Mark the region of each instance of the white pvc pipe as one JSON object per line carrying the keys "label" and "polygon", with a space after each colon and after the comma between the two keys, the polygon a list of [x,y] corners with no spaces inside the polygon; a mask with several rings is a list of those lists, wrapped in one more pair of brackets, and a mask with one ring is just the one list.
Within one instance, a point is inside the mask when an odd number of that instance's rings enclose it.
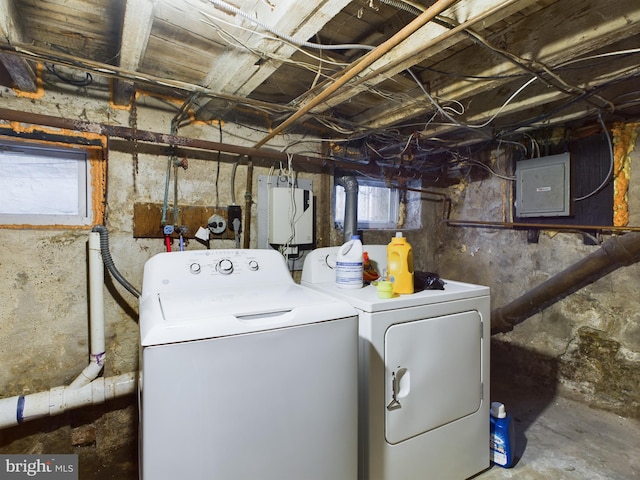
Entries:
{"label": "white pvc pipe", "polygon": [[49,415],[56,415],[75,408],[103,403],[108,400],[136,392],[137,373],[133,372],[106,378],[97,378],[103,368],[105,359],[104,304],[103,286],[104,278],[104,266],[101,254],[100,236],[99,232],[90,232],[89,241],[89,286],[90,358],[87,366],[69,386],[56,387],[49,390],[24,396],[20,395],[0,400],[0,429],[21,424],[26,421]]}
{"label": "white pvc pipe", "polygon": [[96,405],[115,398],[131,394],[136,391],[136,371],[116,376],[96,379],[90,383],[78,388],[74,388],[70,386],[56,387],[51,390],[23,396],[16,396],[0,400],[0,429],[20,424],[26,421],[35,419],[45,416],[61,414],[68,410],[90,405]]}
{"label": "white pvc pipe", "polygon": [[79,388],[89,383],[98,377],[103,368],[105,359],[104,295],[103,291],[104,275],[104,265],[101,254],[100,236],[99,232],[89,232],[88,258],[89,270],[89,312],[90,334],[90,352],[89,363],[70,385],[71,388]]}

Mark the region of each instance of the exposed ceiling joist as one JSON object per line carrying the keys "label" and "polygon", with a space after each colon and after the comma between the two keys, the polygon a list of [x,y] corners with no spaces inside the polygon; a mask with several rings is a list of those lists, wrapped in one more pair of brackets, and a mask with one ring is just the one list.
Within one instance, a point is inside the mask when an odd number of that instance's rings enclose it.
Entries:
{"label": "exposed ceiling joist", "polygon": [[[273,33],[260,32],[250,20],[216,5],[216,11],[212,16],[223,17],[229,31],[219,35],[234,35],[226,40],[231,43],[225,52],[215,59],[204,81],[205,86],[215,86],[218,91],[241,96],[248,96],[258,87],[297,51],[297,46],[289,41],[283,42]],[[322,27],[351,0],[312,2],[293,1],[275,3],[275,8],[269,8],[266,2],[258,1],[245,5],[246,13],[255,13],[256,18],[262,18],[261,23],[269,25],[271,29],[285,38],[295,39],[300,44],[315,36]],[[225,112],[217,112],[205,106],[197,117],[206,120]]]}
{"label": "exposed ceiling joist", "polygon": [[[24,91],[33,93],[37,91],[38,87],[35,73],[29,64],[25,59],[13,56],[0,52],[0,61],[4,66],[11,78],[16,88]],[[0,0],[0,42],[5,44],[20,43],[24,43],[24,36],[13,7],[13,3],[9,0]]]}
{"label": "exposed ceiling joist", "polygon": [[[505,32],[501,32],[496,42],[507,47],[509,51],[522,58],[522,67],[508,61],[496,62],[497,54],[488,50],[468,49],[438,64],[437,70],[453,72],[462,64],[477,76],[502,78],[481,82],[470,79],[446,83],[427,73],[424,78],[431,86],[433,95],[443,99],[455,99],[467,105],[466,99],[476,98],[485,93],[497,92],[505,101],[515,88],[501,88],[512,81],[509,76],[527,73],[521,84],[534,76],[523,67],[528,64],[531,70],[539,71],[542,76],[554,81],[536,66],[540,64],[549,65],[556,69],[581,56],[615,42],[620,38],[640,34],[640,10],[633,11],[622,1],[603,11],[597,12],[600,21],[595,25],[592,16],[597,14],[588,8],[583,14],[577,13],[573,18],[576,30],[565,31],[554,20],[553,12],[542,11],[527,17]],[[403,118],[422,115],[435,109],[416,88],[411,96],[416,100],[402,104],[401,108],[388,102],[372,109],[365,115],[354,118],[356,122],[368,124],[380,128],[385,128]],[[595,86],[601,83],[588,71],[586,77],[572,80],[574,84]],[[486,109],[474,102],[478,116],[487,119],[493,115],[496,109]],[[529,97],[527,103],[544,105],[548,101],[543,97]],[[540,45],[544,38],[544,47],[533,51],[530,45]],[[598,4],[592,0],[583,3]],[[531,27],[531,23],[538,25],[535,29]],[[621,76],[630,74],[622,71]]]}
{"label": "exposed ceiling joist", "polygon": [[[362,92],[370,89],[399,73],[404,71],[429,58],[440,54],[460,42],[460,37],[455,38],[455,33],[437,23],[429,22],[378,60],[365,69],[349,83],[345,89],[312,111],[317,114],[324,109],[331,108]],[[529,4],[536,0],[487,0],[482,2],[461,2],[442,12],[443,16],[454,18],[461,24],[470,27],[483,20],[485,28],[497,22],[521,8],[523,3]],[[310,101],[312,97],[298,102],[303,105]],[[463,29],[459,27],[458,32]]]}
{"label": "exposed ceiling joist", "polygon": [[[358,151],[360,164],[372,161],[386,166],[420,156],[411,168],[436,170],[460,156],[459,147],[500,140],[506,135],[546,125],[562,124],[568,128],[601,127],[600,122],[640,120],[640,94],[637,87],[640,65],[640,2],[600,0],[446,0],[320,0],[312,2],[281,0],[0,0],[0,54],[5,55],[5,69],[0,68],[0,81],[14,88],[22,76],[20,69],[39,61],[47,66],[40,76],[46,90],[78,91],[85,98],[97,87],[96,98],[103,98],[104,82],[78,84],[68,80],[85,72],[116,80],[115,100],[126,105],[131,88],[174,97],[190,110],[183,121],[216,119],[239,123],[264,132],[265,145],[282,133],[299,133],[331,140],[336,145],[349,143],[349,147],[332,156],[337,161]],[[413,21],[436,4],[438,16],[413,29]],[[33,91],[37,83],[30,77],[17,88]],[[331,51],[319,50],[313,43],[331,47]]]}
{"label": "exposed ceiling joist", "polygon": [[[151,0],[126,0],[124,16],[120,43],[119,66],[126,70],[135,71],[139,69],[141,61],[144,56],[153,23],[155,2]],[[116,79],[113,86],[113,100],[116,105],[126,105],[130,103],[133,90],[132,83]]]}

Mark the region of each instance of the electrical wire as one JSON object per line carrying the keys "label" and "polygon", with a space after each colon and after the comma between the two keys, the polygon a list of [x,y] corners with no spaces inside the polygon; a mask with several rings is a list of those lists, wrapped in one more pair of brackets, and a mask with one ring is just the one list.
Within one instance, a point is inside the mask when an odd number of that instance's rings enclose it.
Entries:
{"label": "electrical wire", "polygon": [[577,198],[573,198],[574,201],[581,201],[590,198],[598,193],[608,184],[612,177],[615,160],[614,158],[613,147],[611,139],[607,129],[603,121],[600,113],[598,113],[598,120],[604,132],[607,141],[610,159],[610,164],[609,169],[603,181],[598,187],[588,194]]}
{"label": "electrical wire", "polygon": [[[598,91],[622,81],[624,81],[640,77],[640,73],[636,73],[632,75],[622,78],[616,78],[599,85],[590,91],[586,93],[581,97],[573,98],[566,102],[538,116],[504,128],[502,132],[514,132],[524,127],[534,126],[536,123],[546,121],[557,113],[569,107],[582,100],[582,97],[591,95],[594,91]],[[594,109],[589,113],[595,115],[599,109]]]}
{"label": "electrical wire", "polygon": [[85,78],[81,80],[76,80],[72,78],[64,76],[57,71],[55,64],[50,64],[45,62],[44,64],[47,70],[54,75],[59,79],[68,84],[76,86],[82,87],[90,85],[93,81],[93,78],[90,72],[85,72]]}
{"label": "electrical wire", "polygon": [[480,167],[488,172],[495,177],[510,181],[515,181],[517,177],[500,174],[495,171],[490,167],[484,163],[479,161],[470,159],[466,159],[466,163],[475,166]]}
{"label": "electrical wire", "polygon": [[[265,60],[270,58],[285,63],[308,65],[303,62],[298,61],[294,61],[287,57],[279,56],[272,52],[261,50],[247,45],[235,35],[228,31],[222,28],[219,24],[224,24],[238,30],[245,31],[251,35],[259,35],[266,40],[277,40],[291,46],[301,53],[315,60],[320,61],[326,64],[342,67],[347,66],[349,63],[335,60],[330,57],[320,57],[302,48],[296,43],[290,42],[286,39],[278,36],[272,36],[256,30],[247,28],[241,25],[230,22],[202,10],[198,10],[201,15],[210,21],[200,20],[205,24],[215,29],[222,39],[232,45],[239,46],[250,51],[260,58]],[[317,66],[309,64],[308,69],[313,69]],[[362,49],[366,49],[364,44]]]}
{"label": "electrical wire", "polygon": [[273,28],[244,11],[229,4],[222,0],[206,0],[210,3],[229,13],[232,13],[243,17],[258,26],[282,39],[299,46],[321,50],[346,50],[359,49],[372,50],[374,47],[358,44],[347,44],[327,45],[304,41],[300,41]]}
{"label": "electrical wire", "polygon": [[[545,84],[555,88],[568,95],[580,95],[588,92],[583,88],[571,85],[564,80],[549,67],[541,62],[529,59],[525,59],[510,52],[494,45],[471,29],[464,29],[464,33],[492,52],[496,53],[509,61],[516,66],[526,71]],[[440,15],[437,20],[444,26],[452,29],[458,27],[460,24],[454,20]],[[593,95],[605,104],[613,111],[613,104],[604,98]],[[539,73],[541,71],[545,73],[554,81],[549,80]]]}

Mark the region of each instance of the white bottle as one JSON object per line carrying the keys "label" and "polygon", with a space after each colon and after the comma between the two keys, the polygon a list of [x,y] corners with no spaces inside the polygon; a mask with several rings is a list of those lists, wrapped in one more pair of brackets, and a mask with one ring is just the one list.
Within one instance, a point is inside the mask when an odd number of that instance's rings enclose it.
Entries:
{"label": "white bottle", "polygon": [[337,287],[347,289],[355,289],[363,287],[363,248],[359,235],[353,235],[349,241],[342,245],[338,251],[336,259],[336,283]]}

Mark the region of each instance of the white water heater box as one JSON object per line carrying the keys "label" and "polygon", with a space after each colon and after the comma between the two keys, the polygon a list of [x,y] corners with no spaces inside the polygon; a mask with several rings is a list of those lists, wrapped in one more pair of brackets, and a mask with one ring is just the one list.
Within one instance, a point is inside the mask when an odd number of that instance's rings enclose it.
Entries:
{"label": "white water heater box", "polygon": [[268,243],[276,245],[304,245],[313,243],[313,227],[314,223],[313,212],[313,191],[299,188],[282,188],[274,187],[269,189],[269,228]]}

